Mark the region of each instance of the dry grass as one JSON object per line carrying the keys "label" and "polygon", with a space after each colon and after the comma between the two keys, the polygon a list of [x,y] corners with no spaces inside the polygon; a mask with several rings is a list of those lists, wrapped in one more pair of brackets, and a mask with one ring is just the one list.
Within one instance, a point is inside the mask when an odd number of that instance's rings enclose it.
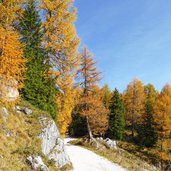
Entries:
{"label": "dry grass", "polygon": [[38,134],[41,129],[41,127],[37,118],[40,117],[40,111],[36,109],[32,106],[26,102],[22,102],[22,106],[24,107],[28,107],[33,110],[33,115],[29,116],[28,116],[23,113],[19,113],[14,110],[10,108],[8,108],[9,117],[5,120],[1,112],[0,117],[0,152],[1,156],[0,165],[0,170],[6,171],[23,170],[27,168],[28,168],[28,166],[26,162],[26,157],[31,154],[39,154],[41,150],[41,144],[40,139],[36,138]]}
{"label": "dry grass", "polygon": [[[23,101],[18,105],[23,107],[27,107],[33,111],[34,112],[30,115],[26,115],[23,113],[17,112],[9,107],[8,110],[9,116],[5,119],[2,113],[2,110],[0,110],[0,171],[30,171],[31,169],[29,165],[27,164],[26,159],[29,155],[41,155],[45,164],[47,164],[51,171],[57,171],[53,164],[49,162],[46,158],[41,152],[41,141],[37,137],[42,129],[38,118],[42,116],[46,116],[50,117],[50,115],[36,108],[25,101]],[[65,170],[69,170],[69,167],[65,169]]]}

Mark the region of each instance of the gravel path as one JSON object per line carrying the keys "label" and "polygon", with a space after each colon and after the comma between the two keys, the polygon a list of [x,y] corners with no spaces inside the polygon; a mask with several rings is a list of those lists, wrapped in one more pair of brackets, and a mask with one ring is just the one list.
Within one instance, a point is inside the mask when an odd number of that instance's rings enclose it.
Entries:
{"label": "gravel path", "polygon": [[108,160],[98,155],[91,151],[81,147],[73,145],[71,145],[67,143],[70,139],[65,139],[67,153],[69,156],[73,165],[74,170],[72,171],[127,171],[120,166],[111,162]]}

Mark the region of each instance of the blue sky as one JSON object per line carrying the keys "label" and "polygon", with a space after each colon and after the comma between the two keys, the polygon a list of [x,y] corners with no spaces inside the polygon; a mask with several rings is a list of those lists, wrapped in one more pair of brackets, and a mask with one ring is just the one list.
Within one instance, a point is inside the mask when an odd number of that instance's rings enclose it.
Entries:
{"label": "blue sky", "polygon": [[161,90],[166,83],[171,83],[171,0],[93,0],[75,0],[75,5],[78,11],[77,12],[78,16],[75,24],[78,34],[81,39],[81,47],[85,44],[94,55],[94,59],[98,61],[98,68],[103,74],[103,78],[100,83],[101,87],[106,82],[113,91],[115,87],[122,91],[126,88],[127,84],[135,78],[142,80],[144,84],[151,83],[155,86],[157,90]]}

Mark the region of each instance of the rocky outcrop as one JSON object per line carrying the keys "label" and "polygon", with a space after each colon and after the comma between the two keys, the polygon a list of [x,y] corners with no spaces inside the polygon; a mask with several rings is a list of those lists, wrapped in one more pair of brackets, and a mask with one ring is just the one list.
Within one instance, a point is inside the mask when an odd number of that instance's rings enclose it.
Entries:
{"label": "rocky outcrop", "polygon": [[[26,168],[24,170],[41,170],[45,171],[54,170],[58,170],[64,166],[70,164],[70,161],[65,149],[64,143],[60,136],[58,129],[55,123],[47,113],[46,115],[43,111],[37,110],[28,103],[23,106],[16,106],[9,109],[2,106],[0,106],[0,137],[2,137],[3,143],[0,143],[2,148],[0,154],[0,170],[23,170],[22,168]],[[9,158],[10,155],[15,152],[15,157]],[[25,160],[18,161],[18,158],[25,158]],[[6,150],[6,144],[13,144],[8,146],[8,150]],[[16,169],[14,169],[14,165],[17,165]],[[37,140],[41,138],[41,141]],[[29,154],[25,157],[25,154]],[[15,146],[12,145],[15,144]]]}
{"label": "rocky outcrop", "polygon": [[18,86],[18,82],[14,79],[12,78],[7,80],[5,77],[6,76],[1,76],[0,79],[0,99],[4,101],[9,101],[7,102],[15,101],[19,96]]}
{"label": "rocky outcrop", "polygon": [[49,171],[48,167],[44,164],[41,157],[39,156],[29,156],[27,159],[28,163],[30,164],[33,169],[41,169],[43,171]]}
{"label": "rocky outcrop", "polygon": [[64,165],[70,164],[70,160],[66,152],[65,145],[64,146],[64,141],[60,138],[60,134],[58,130],[54,121],[44,117],[40,119],[41,123],[44,128],[43,127],[41,134],[39,135],[39,139],[40,137],[42,141],[42,151],[44,155],[48,156],[49,160],[51,160],[55,161],[55,163],[56,167],[60,168],[66,166]]}

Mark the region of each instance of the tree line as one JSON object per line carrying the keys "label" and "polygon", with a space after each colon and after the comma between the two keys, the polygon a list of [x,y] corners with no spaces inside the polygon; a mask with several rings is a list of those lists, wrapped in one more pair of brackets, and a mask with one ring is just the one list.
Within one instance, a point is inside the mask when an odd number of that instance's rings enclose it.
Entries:
{"label": "tree line", "polygon": [[[99,97],[102,101],[106,109],[106,116],[108,121],[103,122],[103,118],[100,118],[101,122],[99,126],[102,130],[102,124],[104,124],[103,130],[98,131],[98,124],[92,121],[92,128],[96,127],[93,131],[94,136],[102,136],[121,141],[130,141],[135,143],[141,148],[150,148],[157,147],[158,151],[158,155],[164,160],[170,161],[171,159],[170,153],[171,145],[171,87],[168,83],[164,86],[161,92],[158,92],[152,84],[144,85],[140,80],[136,79],[129,83],[126,89],[123,93],[119,93],[117,89],[112,92],[106,83],[102,88],[94,87],[93,92],[96,94],[95,97]],[[87,132],[85,121],[84,119],[79,117],[78,112],[78,108],[72,113],[73,120],[70,126],[70,134],[74,136],[86,136]],[[99,114],[98,117],[102,117]]]}

